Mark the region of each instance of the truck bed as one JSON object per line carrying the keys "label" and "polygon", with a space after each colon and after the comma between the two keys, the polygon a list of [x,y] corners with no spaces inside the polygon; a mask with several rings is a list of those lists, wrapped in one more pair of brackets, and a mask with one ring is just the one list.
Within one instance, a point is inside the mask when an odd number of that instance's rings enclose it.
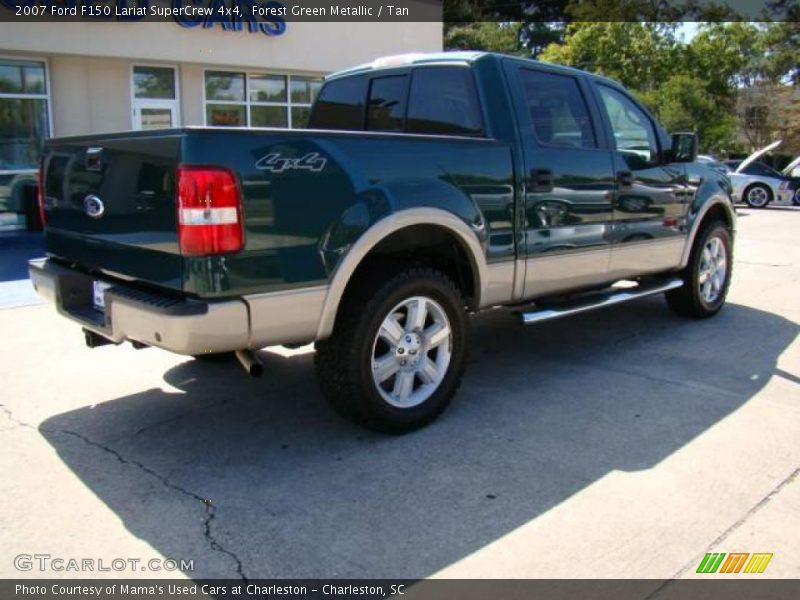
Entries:
{"label": "truck bed", "polygon": [[[466,222],[474,224],[496,259],[513,258],[512,213],[512,164],[510,147],[494,140],[458,137],[339,131],[264,129],[185,128],[150,132],[135,132],[54,139],[47,143],[44,156],[46,250],[51,256],[89,271],[204,298],[226,297],[326,283],[341,254],[373,223],[404,207],[446,204]],[[232,170],[241,188],[245,243],[241,252],[205,257],[182,256],[177,237],[175,171],[179,165],[220,165]],[[87,214],[86,203],[90,195],[102,200],[104,213],[95,219]]]}

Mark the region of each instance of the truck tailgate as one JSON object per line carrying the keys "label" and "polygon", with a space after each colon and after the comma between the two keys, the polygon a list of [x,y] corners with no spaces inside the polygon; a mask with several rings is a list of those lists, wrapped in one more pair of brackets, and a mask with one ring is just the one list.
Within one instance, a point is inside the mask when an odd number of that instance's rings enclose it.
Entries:
{"label": "truck tailgate", "polygon": [[182,262],[177,238],[175,196],[175,170],[179,160],[181,141],[180,133],[144,132],[131,134],[59,139],[47,142],[43,157],[43,181],[46,222],[46,250],[51,254],[79,264],[83,267],[176,289],[181,288]]}

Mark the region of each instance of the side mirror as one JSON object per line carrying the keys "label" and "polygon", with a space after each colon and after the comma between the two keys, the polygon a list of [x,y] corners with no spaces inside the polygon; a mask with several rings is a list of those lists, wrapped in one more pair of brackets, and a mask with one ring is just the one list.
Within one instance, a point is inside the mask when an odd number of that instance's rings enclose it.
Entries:
{"label": "side mirror", "polygon": [[692,132],[672,133],[671,161],[675,162],[679,162],[683,163],[694,162],[697,158],[699,142],[697,134]]}

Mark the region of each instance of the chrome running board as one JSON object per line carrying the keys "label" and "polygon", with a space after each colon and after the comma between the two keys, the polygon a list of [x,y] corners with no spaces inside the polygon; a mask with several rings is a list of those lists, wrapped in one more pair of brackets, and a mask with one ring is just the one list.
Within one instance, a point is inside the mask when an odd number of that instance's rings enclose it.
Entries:
{"label": "chrome running board", "polygon": [[620,288],[588,295],[559,304],[519,313],[523,325],[527,325],[555,319],[613,305],[664,292],[681,287],[684,283],[680,278],[675,277],[639,284],[629,288]]}

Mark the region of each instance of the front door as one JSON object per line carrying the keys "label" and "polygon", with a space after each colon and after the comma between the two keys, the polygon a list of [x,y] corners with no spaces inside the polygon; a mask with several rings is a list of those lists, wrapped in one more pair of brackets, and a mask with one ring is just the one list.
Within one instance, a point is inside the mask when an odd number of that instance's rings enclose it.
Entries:
{"label": "front door", "polygon": [[525,162],[524,185],[524,215],[525,299],[595,285],[607,281],[611,246],[613,179],[612,157],[598,126],[599,117],[596,107],[587,102],[588,91],[584,79],[544,67],[515,66],[518,85],[515,94]]}
{"label": "front door", "polygon": [[655,125],[649,115],[622,90],[603,84],[597,84],[596,89],[609,129],[613,134],[615,147],[614,158],[615,178],[613,244],[609,271],[614,279],[671,269],[679,264],[685,240],[685,215],[689,194],[685,179],[685,166],[678,163],[668,164],[662,159],[665,153],[660,151]]}

